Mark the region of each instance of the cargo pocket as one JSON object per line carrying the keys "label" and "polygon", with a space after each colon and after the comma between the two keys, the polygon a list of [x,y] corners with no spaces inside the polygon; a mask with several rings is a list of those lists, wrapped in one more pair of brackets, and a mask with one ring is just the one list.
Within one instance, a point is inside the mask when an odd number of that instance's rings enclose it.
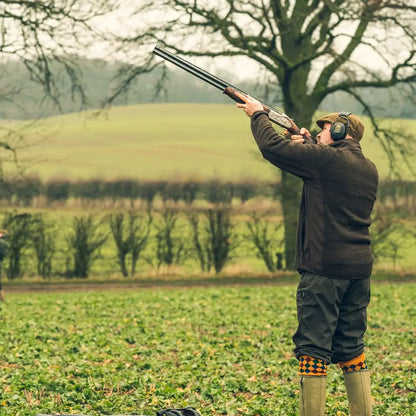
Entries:
{"label": "cargo pocket", "polygon": [[297,313],[298,323],[300,323],[302,319],[304,305],[305,299],[305,290],[303,287],[299,286],[297,290],[296,303],[297,301]]}
{"label": "cargo pocket", "polygon": [[304,286],[304,282],[302,278],[297,289],[296,296],[297,315],[298,325],[292,339],[296,347],[294,351],[295,355],[298,359],[303,354],[302,350],[302,346],[304,338],[303,333],[304,329],[303,326],[303,317],[304,313],[305,301],[306,290]]}

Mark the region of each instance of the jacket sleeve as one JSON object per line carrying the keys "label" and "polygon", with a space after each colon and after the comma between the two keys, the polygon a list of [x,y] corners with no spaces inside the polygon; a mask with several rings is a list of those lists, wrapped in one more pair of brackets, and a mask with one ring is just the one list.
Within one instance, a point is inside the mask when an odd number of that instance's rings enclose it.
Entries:
{"label": "jacket sleeve", "polygon": [[267,113],[262,111],[256,111],[251,118],[251,129],[260,151],[265,159],[274,165],[305,180],[316,176],[320,167],[324,164],[328,156],[325,146],[317,144],[308,144],[293,142],[276,132],[268,118]]}

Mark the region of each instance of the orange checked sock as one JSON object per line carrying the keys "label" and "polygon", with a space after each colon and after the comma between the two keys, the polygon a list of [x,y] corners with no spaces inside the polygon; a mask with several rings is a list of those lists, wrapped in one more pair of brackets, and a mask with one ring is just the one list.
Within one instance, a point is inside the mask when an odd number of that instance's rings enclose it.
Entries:
{"label": "orange checked sock", "polygon": [[361,371],[366,370],[368,369],[367,364],[365,359],[365,355],[364,353],[359,356],[349,361],[343,362],[338,363],[339,367],[342,369],[343,373],[348,373]]}
{"label": "orange checked sock", "polygon": [[327,364],[323,360],[304,355],[299,358],[299,370],[298,375],[305,376],[327,376]]}

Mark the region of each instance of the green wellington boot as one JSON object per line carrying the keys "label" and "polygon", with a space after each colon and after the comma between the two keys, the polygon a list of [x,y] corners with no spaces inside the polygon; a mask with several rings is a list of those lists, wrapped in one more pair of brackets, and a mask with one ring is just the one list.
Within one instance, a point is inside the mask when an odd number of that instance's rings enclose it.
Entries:
{"label": "green wellington boot", "polygon": [[326,393],[326,376],[302,376],[300,380],[300,416],[323,416],[324,414]]}
{"label": "green wellington boot", "polygon": [[358,372],[344,373],[344,378],[347,394],[350,412],[350,416],[372,416],[372,410],[371,387],[370,375],[370,371],[356,371]]}

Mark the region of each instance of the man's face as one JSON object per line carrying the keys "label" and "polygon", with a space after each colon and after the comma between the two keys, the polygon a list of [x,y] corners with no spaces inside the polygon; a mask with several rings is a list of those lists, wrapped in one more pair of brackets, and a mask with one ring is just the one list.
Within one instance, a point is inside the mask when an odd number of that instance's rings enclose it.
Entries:
{"label": "man's face", "polygon": [[330,133],[331,123],[324,123],[324,125],[322,131],[316,136],[319,144],[328,145],[334,142],[334,141],[332,138]]}

